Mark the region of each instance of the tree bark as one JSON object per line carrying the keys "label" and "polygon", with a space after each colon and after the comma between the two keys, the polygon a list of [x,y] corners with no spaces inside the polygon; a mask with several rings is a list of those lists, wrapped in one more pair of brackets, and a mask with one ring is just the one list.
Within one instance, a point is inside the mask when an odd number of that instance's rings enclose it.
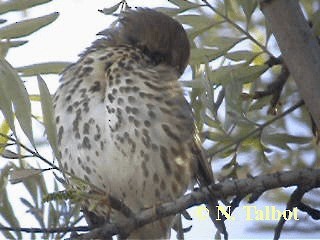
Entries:
{"label": "tree bark", "polygon": [[306,104],[306,105],[314,120],[318,129],[320,129],[320,109],[319,105],[320,95],[320,47],[318,42],[307,22],[299,5],[299,0],[260,0],[260,7],[276,39],[282,54],[284,60],[289,70],[299,89],[299,91]]}

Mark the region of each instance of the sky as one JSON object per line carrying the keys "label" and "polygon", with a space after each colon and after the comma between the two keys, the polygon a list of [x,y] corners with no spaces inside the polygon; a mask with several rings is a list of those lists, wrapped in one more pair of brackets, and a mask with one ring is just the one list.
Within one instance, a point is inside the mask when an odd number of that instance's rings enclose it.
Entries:
{"label": "sky", "polygon": [[[44,28],[28,37],[29,43],[24,46],[11,50],[6,58],[13,66],[18,67],[35,63],[54,61],[68,61],[73,62],[78,59],[78,55],[96,39],[96,33],[108,27],[113,19],[112,17],[101,14],[96,10],[116,4],[119,0],[111,0],[107,1],[97,0],[56,0],[48,4],[33,8],[24,15],[12,13],[6,15],[5,18],[12,22],[18,19],[37,17],[54,12],[59,12],[60,16],[54,23]],[[260,239],[265,238],[270,240],[273,236],[273,232],[263,233],[258,233],[252,230],[256,221],[246,221],[243,206],[242,204],[235,212],[236,221],[227,221],[227,226],[229,233],[231,239],[241,238]],[[202,208],[193,208],[190,212],[195,220],[184,223],[186,227],[193,224],[192,232],[185,235],[186,239],[212,239],[214,235],[212,224]],[[149,7],[162,6],[168,1],[145,1],[127,0],[131,6],[147,6]],[[43,76],[52,94],[58,86],[58,76]],[[35,82],[35,78],[27,79],[28,91],[37,93],[37,89],[33,87]],[[283,234],[283,238],[307,237],[310,235],[298,235],[298,233],[290,234]],[[259,202],[259,207],[264,208],[263,202]],[[15,192],[19,195],[19,189]],[[285,206],[279,206],[281,210]],[[29,221],[25,221],[25,225],[29,223]],[[172,239],[175,239],[173,234]]]}

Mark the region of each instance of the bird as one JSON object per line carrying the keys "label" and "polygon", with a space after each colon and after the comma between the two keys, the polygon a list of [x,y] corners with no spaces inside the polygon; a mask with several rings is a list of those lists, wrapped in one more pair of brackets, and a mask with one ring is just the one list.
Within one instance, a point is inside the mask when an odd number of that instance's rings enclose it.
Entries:
{"label": "bird", "polygon": [[[211,167],[206,158],[196,126],[192,109],[184,96],[184,92],[178,80],[186,68],[190,57],[190,45],[186,32],[181,24],[166,14],[147,8],[137,8],[123,11],[113,25],[99,33],[99,38],[81,54],[78,60],[63,71],[60,82],[53,101],[57,131],[57,137],[62,169],[74,176],[87,182],[122,202],[135,213],[162,203],[172,201],[183,195],[197,180],[208,185],[214,181]],[[152,239],[169,238],[174,216],[170,216],[143,226],[130,233],[128,239]],[[106,208],[103,210],[93,209],[93,216],[112,222],[121,221],[125,217],[120,213]],[[70,180],[71,186],[76,184]]]}

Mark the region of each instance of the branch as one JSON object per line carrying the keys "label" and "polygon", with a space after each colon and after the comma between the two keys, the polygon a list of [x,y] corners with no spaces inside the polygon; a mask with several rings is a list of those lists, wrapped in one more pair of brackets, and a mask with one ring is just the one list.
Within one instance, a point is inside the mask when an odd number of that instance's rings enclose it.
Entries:
{"label": "branch", "polygon": [[[308,189],[316,188],[320,187],[320,169],[305,169],[293,171],[279,172],[271,174],[261,175],[257,177],[231,181],[227,180],[217,184],[209,185],[210,191],[214,193],[216,199],[223,199],[229,196],[245,196],[249,194],[254,194],[258,191],[259,193],[269,190],[282,187],[301,186],[308,186]],[[128,236],[131,231],[161,218],[179,213],[188,208],[206,203],[206,200],[210,193],[208,189],[204,188],[199,191],[194,191],[181,197],[173,202],[165,203],[145,210],[137,214],[135,218],[128,218],[123,222],[115,224],[106,224],[87,233],[77,236],[77,239],[107,238],[117,234],[121,236]]]}
{"label": "branch", "polygon": [[77,231],[89,231],[90,229],[88,226],[72,227],[51,228],[28,228],[10,227],[0,226],[0,230],[3,231],[13,231],[17,232],[17,231],[21,232],[34,233],[61,233]]}
{"label": "branch", "polygon": [[260,0],[261,9],[276,39],[282,54],[285,63],[288,68],[290,73],[296,82],[302,97],[315,122],[318,129],[320,128],[320,110],[318,102],[320,98],[320,83],[319,79],[320,73],[320,47],[317,39],[314,35],[305,18],[297,0],[289,0],[285,1],[275,0],[270,0],[266,1]]}

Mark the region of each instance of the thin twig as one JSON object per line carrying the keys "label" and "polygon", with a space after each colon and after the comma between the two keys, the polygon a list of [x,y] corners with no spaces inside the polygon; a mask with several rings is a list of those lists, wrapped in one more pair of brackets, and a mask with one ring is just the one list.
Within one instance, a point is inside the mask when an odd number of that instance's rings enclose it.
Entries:
{"label": "thin twig", "polygon": [[61,170],[58,167],[42,156],[38,153],[39,152],[34,151],[23,144],[17,140],[13,138],[6,135],[7,134],[0,133],[0,136],[4,137],[18,145],[24,149],[28,152],[32,154],[33,156],[38,158],[42,160],[44,162],[52,167],[52,169]]}

